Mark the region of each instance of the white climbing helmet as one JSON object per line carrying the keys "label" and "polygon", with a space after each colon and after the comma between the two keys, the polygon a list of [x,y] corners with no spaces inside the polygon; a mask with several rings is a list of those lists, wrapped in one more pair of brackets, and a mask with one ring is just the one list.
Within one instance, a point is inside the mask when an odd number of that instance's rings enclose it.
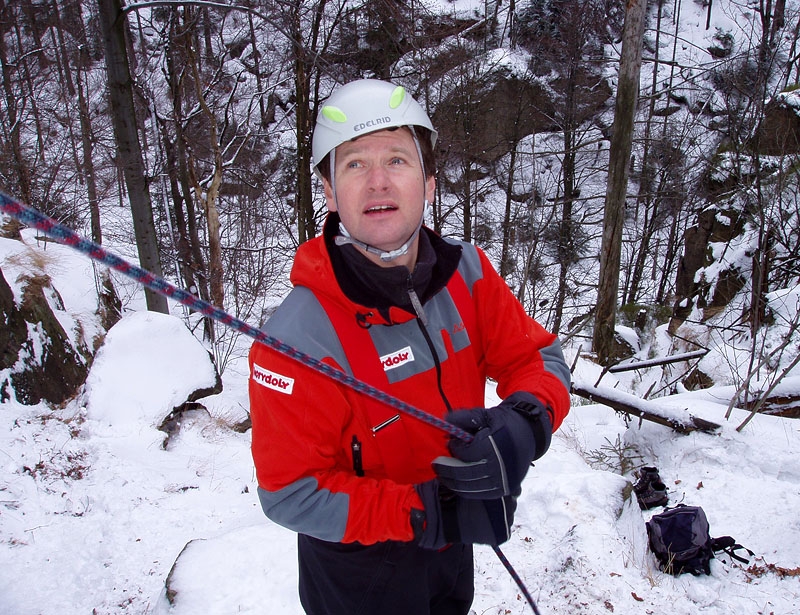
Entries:
{"label": "white climbing helmet", "polygon": [[384,81],[372,79],[361,79],[347,84],[337,89],[326,101],[319,112],[312,140],[313,167],[315,171],[322,160],[340,144],[362,135],[392,127],[409,126],[420,126],[429,130],[431,145],[435,145],[438,134],[425,111],[406,91],[404,87]]}

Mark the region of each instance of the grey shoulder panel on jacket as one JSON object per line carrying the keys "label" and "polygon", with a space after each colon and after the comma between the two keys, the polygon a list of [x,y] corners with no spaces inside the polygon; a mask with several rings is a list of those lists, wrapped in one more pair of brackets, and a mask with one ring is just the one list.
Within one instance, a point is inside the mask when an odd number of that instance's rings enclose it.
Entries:
{"label": "grey shoulder panel on jacket", "polygon": [[305,287],[299,286],[293,289],[271,317],[267,321],[262,328],[265,333],[319,360],[330,357],[348,373],[353,374],[335,330],[325,311],[311,290]]}
{"label": "grey shoulder panel on jacket", "polygon": [[483,271],[481,265],[479,253],[474,245],[463,241],[450,238],[442,238],[448,243],[462,246],[462,253],[458,268],[461,275],[468,287],[471,293],[474,284],[483,277]]}

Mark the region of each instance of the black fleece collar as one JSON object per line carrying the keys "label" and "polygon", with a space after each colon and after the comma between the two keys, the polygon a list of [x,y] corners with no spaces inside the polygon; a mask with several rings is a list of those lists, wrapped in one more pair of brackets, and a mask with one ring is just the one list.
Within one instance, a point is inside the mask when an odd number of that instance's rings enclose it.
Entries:
{"label": "black fleece collar", "polygon": [[412,273],[404,266],[382,267],[372,262],[352,245],[336,246],[334,240],[339,228],[339,215],[332,211],[326,220],[323,231],[326,245],[337,281],[343,292],[350,300],[369,308],[377,309],[384,313],[391,307],[398,307],[413,313],[408,291],[410,284],[420,298],[423,304],[446,285],[457,268],[461,254],[461,247],[447,242],[426,227],[421,229],[417,261]]}

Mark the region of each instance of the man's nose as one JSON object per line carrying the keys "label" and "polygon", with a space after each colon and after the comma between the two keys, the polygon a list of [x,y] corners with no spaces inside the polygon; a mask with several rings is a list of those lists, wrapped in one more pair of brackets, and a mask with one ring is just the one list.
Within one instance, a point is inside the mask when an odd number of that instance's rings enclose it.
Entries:
{"label": "man's nose", "polygon": [[387,169],[383,165],[375,164],[370,167],[369,170],[367,179],[369,188],[375,190],[385,189],[389,184],[389,177]]}

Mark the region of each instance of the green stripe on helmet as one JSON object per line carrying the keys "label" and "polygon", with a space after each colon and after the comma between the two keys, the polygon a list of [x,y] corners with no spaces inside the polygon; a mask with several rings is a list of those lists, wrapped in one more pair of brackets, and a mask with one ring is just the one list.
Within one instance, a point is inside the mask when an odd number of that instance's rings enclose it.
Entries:
{"label": "green stripe on helmet", "polygon": [[322,114],[327,118],[334,122],[339,123],[344,123],[347,121],[347,117],[345,113],[340,109],[336,107],[332,106],[324,106],[322,110]]}
{"label": "green stripe on helmet", "polygon": [[389,104],[390,108],[397,109],[402,103],[406,95],[406,92],[405,88],[401,86],[397,86],[392,93],[390,97]]}

